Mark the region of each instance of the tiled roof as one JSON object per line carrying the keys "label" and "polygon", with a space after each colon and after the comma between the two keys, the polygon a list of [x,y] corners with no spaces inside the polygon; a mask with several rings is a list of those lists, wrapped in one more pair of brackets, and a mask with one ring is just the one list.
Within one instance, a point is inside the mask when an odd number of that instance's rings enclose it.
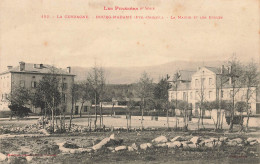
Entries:
{"label": "tiled roof", "polygon": [[180,80],[187,81],[191,81],[192,77],[192,76],[196,71],[181,70],[179,71],[180,75]]}
{"label": "tiled roof", "polygon": [[66,75],[71,76],[76,76],[74,75],[69,73],[65,70],[63,69],[57,68],[53,66],[45,64],[41,64],[41,67],[40,64],[26,63],[25,62],[25,66],[24,70],[21,71],[19,66],[14,67],[4,72],[0,73],[0,74],[4,74],[9,72],[13,73],[11,72],[18,73],[33,73],[38,74],[36,73],[44,74],[48,74],[54,72],[56,74]]}
{"label": "tiled roof", "polygon": [[219,74],[221,71],[221,69],[216,67],[213,67],[205,66],[205,68],[217,74]]}

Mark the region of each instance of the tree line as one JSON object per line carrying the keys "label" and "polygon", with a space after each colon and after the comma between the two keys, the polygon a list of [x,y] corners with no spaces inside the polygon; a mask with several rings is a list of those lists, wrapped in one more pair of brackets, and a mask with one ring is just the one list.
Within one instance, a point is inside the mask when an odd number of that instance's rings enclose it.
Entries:
{"label": "tree line", "polygon": [[[145,71],[141,76],[137,83],[124,85],[115,85],[107,84],[105,71],[103,67],[94,66],[88,74],[86,80],[74,84],[69,90],[72,101],[71,104],[69,128],[70,130],[76,104],[77,103],[81,104],[79,112],[81,118],[84,102],[90,102],[94,108],[94,130],[98,128],[99,121],[99,128],[104,128],[103,117],[103,107],[101,102],[111,102],[113,98],[121,99],[128,98],[126,113],[127,123],[131,128],[131,114],[136,104],[133,99],[139,97],[140,101],[141,122],[143,130],[143,120],[144,112],[153,110],[165,112],[167,117],[167,124],[169,129],[169,112],[176,116],[176,123],[175,128],[178,128],[176,110],[179,109],[182,114],[184,124],[183,129],[188,131],[188,123],[191,116],[192,104],[186,100],[176,100],[169,101],[169,89],[173,88],[177,93],[179,84],[178,81],[180,77],[178,71],[172,76],[161,77],[158,83],[154,83],[152,78]],[[232,131],[236,111],[240,111],[240,118],[242,118],[242,112],[247,112],[247,118],[246,131],[248,127],[249,118],[251,113],[249,103],[253,98],[253,94],[257,91],[253,88],[259,87],[259,69],[257,64],[253,61],[247,64],[243,64],[234,57],[227,62],[228,69],[220,70],[216,77],[217,96],[215,101],[210,102],[205,99],[203,85],[199,91],[199,99],[196,104],[199,109],[198,130],[201,124],[204,128],[203,119],[205,110],[217,109],[217,120],[214,120],[215,130],[222,129],[223,121],[222,109],[228,111],[230,118],[230,125],[229,130]],[[9,97],[10,104],[9,107],[12,111],[12,115],[17,115],[22,117],[27,115],[30,111],[28,106],[32,106],[41,108],[41,113],[44,118],[50,117],[52,130],[53,132],[55,128],[61,131],[65,130],[65,114],[66,105],[64,95],[64,85],[62,75],[57,74],[53,68],[50,74],[46,75],[38,83],[35,90],[30,90],[23,87],[19,87],[13,90]],[[231,81],[230,86],[232,89],[231,96],[231,100],[222,100],[222,91],[228,81]],[[241,88],[246,88],[245,100],[236,102],[235,97]],[[91,128],[92,119],[90,115],[88,117],[88,124]],[[173,81],[172,85],[169,81]],[[244,127],[241,124],[241,129]]]}

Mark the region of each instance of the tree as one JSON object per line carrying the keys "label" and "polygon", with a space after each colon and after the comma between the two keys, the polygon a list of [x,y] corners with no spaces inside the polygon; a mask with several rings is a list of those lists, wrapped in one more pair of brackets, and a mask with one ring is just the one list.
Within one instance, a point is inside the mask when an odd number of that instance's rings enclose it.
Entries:
{"label": "tree", "polygon": [[188,103],[188,101],[180,100],[178,100],[178,101],[177,105],[178,104],[177,108],[181,111],[183,118],[184,126],[183,124],[183,129],[184,131],[188,130],[188,110],[189,112],[192,108],[192,104]]}
{"label": "tree", "polygon": [[205,103],[204,105],[205,97],[205,78],[204,71],[202,71],[202,74],[200,78],[200,86],[199,90],[197,90],[195,94],[197,94],[194,96],[198,96],[199,99],[199,103],[196,103],[196,106],[199,107],[199,112],[198,127],[198,131],[200,128],[200,122],[205,129],[203,122],[203,118],[205,111]]}
{"label": "tree", "polygon": [[44,111],[45,115],[49,113],[46,111],[50,111],[51,113],[51,122],[52,126],[51,127],[51,131],[54,132],[55,123],[54,120],[56,120],[56,127],[57,125],[57,119],[56,117],[59,112],[58,107],[61,103],[62,94],[61,92],[60,77],[52,70],[51,74],[48,74],[43,77],[42,80],[40,80],[38,85],[36,89],[35,96],[34,95],[35,98],[33,102],[36,107],[40,107],[44,106]]}
{"label": "tree", "polygon": [[[226,69],[225,68],[223,64],[222,67],[218,70],[219,72],[216,76],[216,101],[215,101],[210,104],[216,107],[211,109],[217,109],[217,119],[215,125],[215,130],[220,129],[222,129],[222,124],[223,120],[221,120],[221,116],[224,114],[221,111],[222,102],[223,92],[223,85],[227,83],[229,80],[228,76],[227,75]],[[216,104],[211,104],[214,103]]]}
{"label": "tree", "polygon": [[245,112],[247,107],[247,103],[244,101],[238,101],[237,103],[236,101],[235,107],[236,111],[240,112],[240,122],[239,120],[241,128],[240,131],[244,130],[243,129],[243,114],[242,116],[243,112]]}
{"label": "tree", "polygon": [[131,119],[132,111],[131,110],[135,109],[135,102],[130,98],[128,102],[127,103],[126,120],[127,118],[127,132],[128,132],[130,128],[131,130]]}
{"label": "tree", "polygon": [[141,99],[142,103],[141,107],[142,113],[141,123],[142,125],[142,131],[143,129],[143,118],[144,110],[146,106],[146,103],[147,99],[152,97],[154,95],[152,94],[153,88],[153,81],[145,71],[141,76],[138,83],[138,94]]}
{"label": "tree", "polygon": [[168,79],[169,79],[168,74],[166,78],[162,78],[159,82],[154,88],[154,93],[153,93],[156,104],[157,109],[165,109],[167,112],[167,126],[169,130],[169,103],[168,99],[169,99],[168,91],[170,88],[171,87],[168,81]]}
{"label": "tree", "polygon": [[233,132],[233,124],[235,108],[235,97],[237,93],[238,93],[242,86],[243,82],[242,76],[240,75],[243,75],[243,70],[242,66],[240,62],[236,57],[237,56],[232,56],[232,57],[228,62],[229,67],[228,68],[228,72],[227,76],[229,77],[230,83],[232,90],[230,93],[230,95],[232,99],[232,108],[230,112],[230,124],[229,131]]}
{"label": "tree", "polygon": [[258,66],[257,63],[256,64],[253,60],[245,66],[244,67],[243,76],[242,74],[242,79],[246,88],[246,108],[247,116],[246,131],[248,131],[248,129],[249,117],[251,113],[250,110],[249,101],[254,98],[253,95],[256,91],[256,87],[257,89],[259,87],[260,79],[260,73],[257,66]]}
{"label": "tree", "polygon": [[181,76],[180,72],[178,71],[174,74],[173,78],[173,82],[175,85],[174,84],[175,89],[174,87],[176,93],[175,106],[174,110],[175,108],[175,117],[176,123],[175,127],[177,130],[178,126],[178,122],[177,118],[176,111],[178,108],[177,109],[178,103],[178,88],[180,81],[179,80]]}
{"label": "tree", "polygon": [[75,85],[75,98],[77,98],[77,100],[81,103],[80,112],[80,117],[82,117],[82,113],[83,107],[85,102],[89,100],[90,102],[92,99],[93,95],[93,91],[88,81],[84,82],[83,82],[76,84]]}
{"label": "tree", "polygon": [[31,113],[32,113],[30,109],[30,108],[26,107],[29,106],[31,103],[31,97],[32,99],[31,92],[29,90],[23,87],[16,87],[7,98],[10,103],[9,107],[11,111],[11,120],[13,116],[20,118],[22,118],[30,115],[28,114]]}
{"label": "tree", "polygon": [[73,84],[72,88],[71,89],[72,103],[71,111],[70,115],[69,130],[70,131],[71,130],[72,120],[74,109],[74,105],[75,107],[76,103],[78,100],[79,99],[78,94],[79,89],[77,84]]}
{"label": "tree", "polygon": [[[87,79],[88,82],[93,91],[94,96],[95,112],[95,119],[94,124],[96,130],[97,114],[97,104],[103,101],[102,100],[102,99],[104,95],[105,79],[104,73],[104,69],[101,67],[94,66],[91,72],[89,72]],[[101,127],[103,123],[102,122],[102,103],[101,103],[100,112],[100,127]]]}

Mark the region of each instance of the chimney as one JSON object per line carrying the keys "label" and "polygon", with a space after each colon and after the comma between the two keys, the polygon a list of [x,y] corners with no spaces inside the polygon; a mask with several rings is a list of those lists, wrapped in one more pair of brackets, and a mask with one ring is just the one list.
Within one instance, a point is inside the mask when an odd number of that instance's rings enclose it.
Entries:
{"label": "chimney", "polygon": [[71,67],[67,67],[67,73],[71,73]]}
{"label": "chimney", "polygon": [[197,71],[201,70],[200,69],[200,67],[197,67]]}
{"label": "chimney", "polygon": [[21,62],[23,61],[19,62],[20,67],[20,71],[24,71],[25,69],[25,62]]}
{"label": "chimney", "polygon": [[8,70],[12,69],[14,67],[12,66],[7,66]]}

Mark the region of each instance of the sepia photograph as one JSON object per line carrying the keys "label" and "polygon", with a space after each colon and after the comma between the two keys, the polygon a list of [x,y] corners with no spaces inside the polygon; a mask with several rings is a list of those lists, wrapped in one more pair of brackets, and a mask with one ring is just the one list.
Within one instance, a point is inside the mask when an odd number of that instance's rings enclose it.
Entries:
{"label": "sepia photograph", "polygon": [[110,163],[167,164],[206,164],[210,163],[225,164],[260,164],[260,158],[260,0],[254,0],[95,0],[38,0],[0,0],[0,163],[20,164],[79,164],[83,163],[104,164]]}

